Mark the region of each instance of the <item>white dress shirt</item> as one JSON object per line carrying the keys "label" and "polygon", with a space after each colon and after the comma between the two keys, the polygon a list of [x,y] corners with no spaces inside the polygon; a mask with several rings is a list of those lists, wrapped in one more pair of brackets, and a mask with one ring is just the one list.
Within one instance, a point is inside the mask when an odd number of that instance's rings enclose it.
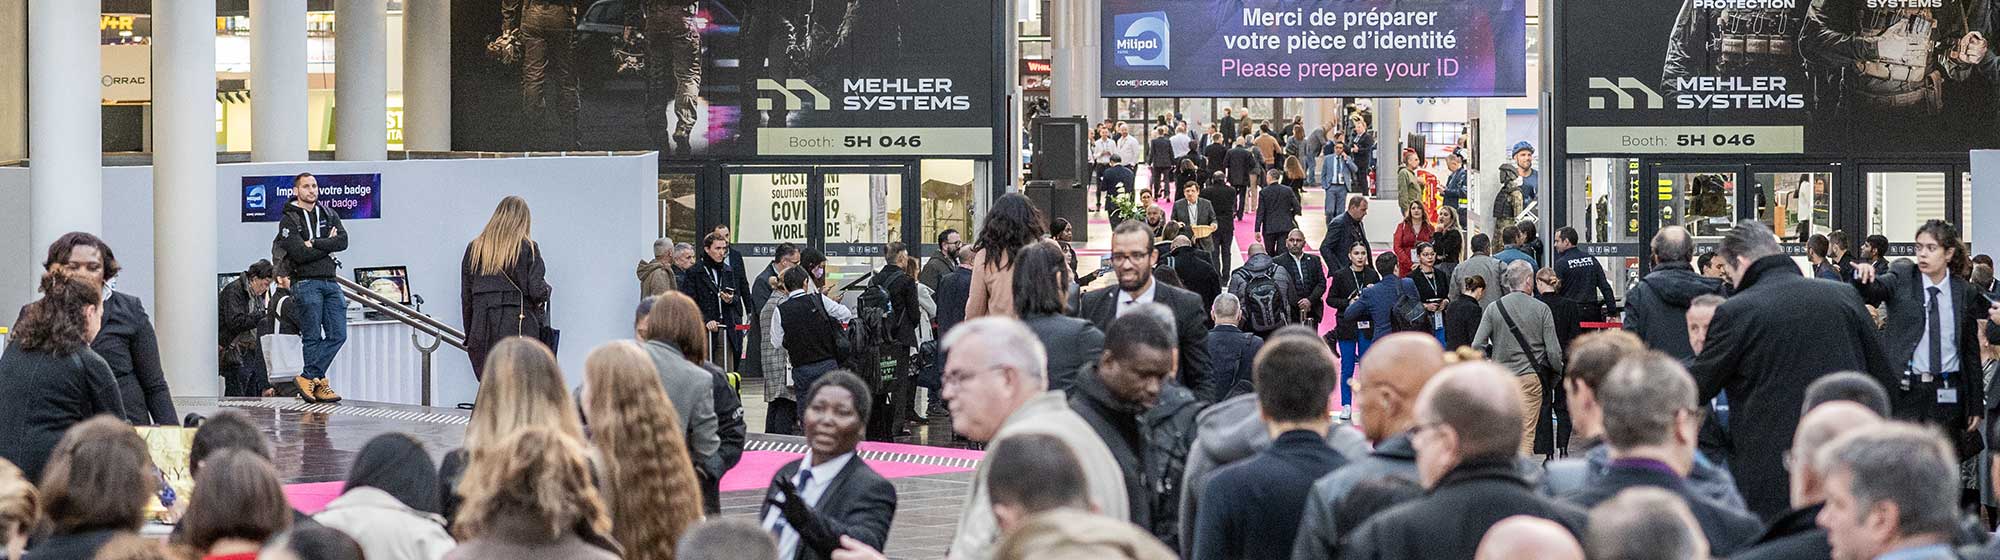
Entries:
{"label": "white dress shirt", "polygon": [[[1929,275],[1920,272],[1916,275],[1921,279],[1920,295],[1924,306],[1924,320],[1920,323],[1922,331],[1908,367],[1910,371],[1924,373],[1929,378],[1944,373],[1962,373],[1956,346],[1958,339],[1956,333],[1957,323],[1953,296],[1948,275],[1943,283],[1934,283]],[[1940,314],[1940,343],[1943,372],[1928,372],[1930,362],[1928,317],[1930,301],[1930,289],[1934,287],[1938,289],[1937,303]]]}
{"label": "white dress shirt", "polygon": [[[810,449],[801,461],[800,473],[811,472],[811,480],[804,484],[799,484],[800,478],[796,472],[791,481],[797,486],[799,495],[813,506],[817,506],[828,487],[849,461],[855,457],[853,452],[846,453],[816,466],[805,467],[812,464],[813,459]],[[800,542],[800,535],[783,520],[781,508],[773,504],[760,525],[767,530],[773,530],[782,525],[782,534],[778,543],[779,558],[794,558]]]}
{"label": "white dress shirt", "polygon": [[1149,279],[1147,286],[1144,290],[1136,295],[1121,290],[1115,293],[1117,304],[1115,316],[1121,316],[1140,305],[1153,302],[1158,283],[1157,279]]}
{"label": "white dress shirt", "polygon": [[1127,134],[1115,141],[1115,151],[1121,159],[1120,165],[1135,166],[1140,163],[1142,154],[1141,146],[1136,136],[1131,134]]}
{"label": "white dress shirt", "polygon": [[1184,133],[1172,135],[1169,139],[1176,159],[1188,157],[1189,153],[1193,146],[1193,139],[1190,134]]}
{"label": "white dress shirt", "polygon": [[[823,295],[815,293],[821,298],[821,302],[829,316],[842,323],[847,323],[856,317],[855,313],[845,306],[834,300]],[[784,333],[782,318],[782,309],[773,309],[772,315],[770,336],[773,347],[783,349]],[[785,296],[787,301],[794,297],[805,296],[809,291],[805,289],[791,291]]]}

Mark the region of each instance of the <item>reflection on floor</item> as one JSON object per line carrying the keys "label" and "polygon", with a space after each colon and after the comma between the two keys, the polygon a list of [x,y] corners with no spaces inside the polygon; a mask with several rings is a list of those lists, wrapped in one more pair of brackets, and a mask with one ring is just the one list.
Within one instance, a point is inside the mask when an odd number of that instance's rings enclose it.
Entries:
{"label": "reflection on floor", "polygon": [[[296,506],[321,506],[334,495],[357,453],[369,439],[384,433],[402,432],[422,443],[436,461],[462,444],[468,411],[354,401],[337,404],[308,404],[289,399],[176,398],[176,406],[184,412],[212,415],[225,409],[243,412],[270,439],[274,462]],[[886,552],[893,558],[941,558],[951,540],[972,473],[983,453],[958,449],[936,449],[918,445],[869,443],[860,450],[862,458],[892,480],[900,501]],[[784,463],[801,456],[804,448],[800,438],[760,434],[764,409],[760,383],[744,383],[746,416],[751,419],[752,432],[743,463],[725,477],[724,517],[755,519],[770,475]],[[908,443],[921,443],[929,439],[950,440],[948,419],[933,419],[934,425],[917,426]]]}

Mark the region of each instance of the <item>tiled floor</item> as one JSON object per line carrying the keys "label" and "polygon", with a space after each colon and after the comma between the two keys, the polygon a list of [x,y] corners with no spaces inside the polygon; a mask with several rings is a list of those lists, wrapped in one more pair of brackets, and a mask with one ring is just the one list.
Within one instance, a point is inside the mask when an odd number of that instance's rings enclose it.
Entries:
{"label": "tiled floor", "polygon": [[[310,406],[287,399],[242,399],[182,398],[174,400],[181,412],[211,415],[226,408],[246,414],[270,439],[275,464],[286,484],[343,480],[354,457],[369,439],[384,433],[399,432],[411,435],[425,446],[435,461],[462,444],[467,411],[360,402]],[[972,475],[971,471],[893,479],[899,502],[886,553],[894,558],[922,559],[941,558],[950,542]],[[763,490],[745,490],[723,494],[724,517],[754,519],[764,494]],[[764,410],[760,383],[744,383],[744,400],[754,439],[767,438],[761,434]],[[934,425],[919,426],[903,443],[919,443],[937,436],[949,441],[949,420],[939,418]]]}

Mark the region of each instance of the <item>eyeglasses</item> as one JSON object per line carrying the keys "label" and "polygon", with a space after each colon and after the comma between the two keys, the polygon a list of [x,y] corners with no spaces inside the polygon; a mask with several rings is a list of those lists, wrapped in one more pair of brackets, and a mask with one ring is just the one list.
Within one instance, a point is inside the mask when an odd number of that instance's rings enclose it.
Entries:
{"label": "eyeglasses", "polygon": [[1123,262],[1138,261],[1149,257],[1153,254],[1151,250],[1141,252],[1113,253],[1108,257],[1114,262]]}
{"label": "eyeglasses", "polygon": [[945,372],[942,377],[942,386],[959,386],[964,384],[983,373],[1002,370],[1009,366],[999,365],[979,369],[968,372],[964,370],[954,370]]}

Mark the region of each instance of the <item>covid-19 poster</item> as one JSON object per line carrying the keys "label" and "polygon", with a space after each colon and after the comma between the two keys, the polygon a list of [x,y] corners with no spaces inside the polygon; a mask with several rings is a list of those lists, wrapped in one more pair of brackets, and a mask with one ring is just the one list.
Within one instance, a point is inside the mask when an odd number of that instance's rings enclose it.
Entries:
{"label": "covid-19 poster", "polygon": [[1956,153],[1999,145],[2000,63],[1989,40],[2000,30],[2000,5],[1983,0],[1667,0],[1643,2],[1560,2],[1560,121],[1568,154],[1815,154]]}
{"label": "covid-19 poster", "polygon": [[528,151],[565,150],[658,150],[668,158],[843,156],[991,156],[1000,111],[993,98],[1003,45],[995,34],[996,2],[987,0],[453,0],[453,148],[463,150]]}
{"label": "covid-19 poster", "polygon": [[1100,92],[1107,97],[1510,97],[1526,95],[1524,0],[1103,0]]}

